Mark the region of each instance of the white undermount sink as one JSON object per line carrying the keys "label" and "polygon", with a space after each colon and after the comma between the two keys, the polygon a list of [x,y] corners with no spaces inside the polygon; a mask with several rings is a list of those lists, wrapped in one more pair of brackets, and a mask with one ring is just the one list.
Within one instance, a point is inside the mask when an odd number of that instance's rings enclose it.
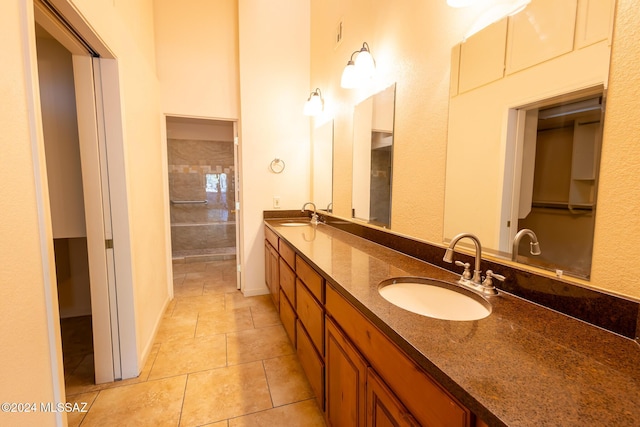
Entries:
{"label": "white undermount sink", "polygon": [[296,221],[293,221],[289,222],[283,222],[279,224],[283,226],[292,227],[305,226],[310,225],[310,222],[308,221],[300,222]]}
{"label": "white undermount sink", "polygon": [[378,289],[381,296],[396,306],[421,315],[444,320],[469,321],[483,319],[491,314],[491,304],[481,296],[471,291],[440,280],[417,277],[397,277],[381,282]]}

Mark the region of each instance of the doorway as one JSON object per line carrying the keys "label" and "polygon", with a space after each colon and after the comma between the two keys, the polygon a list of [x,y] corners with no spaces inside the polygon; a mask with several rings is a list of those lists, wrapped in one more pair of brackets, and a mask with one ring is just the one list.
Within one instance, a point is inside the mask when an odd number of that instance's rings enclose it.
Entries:
{"label": "doorway", "polygon": [[[89,331],[90,339],[82,343],[82,362],[90,368],[89,380],[94,384],[135,377],[139,374],[132,302],[131,258],[126,249],[129,242],[129,219],[121,216],[112,223],[111,205],[116,213],[127,212],[127,195],[123,164],[122,127],[119,94],[119,81],[117,63],[106,46],[93,37],[97,51],[84,40],[82,36],[48,0],[35,0],[33,4],[33,25],[35,44],[27,54],[39,71],[30,75],[35,111],[41,114],[35,125],[42,123],[42,136],[33,142],[44,146],[44,157],[37,157],[38,168],[47,174],[48,196],[41,201],[49,204],[54,242],[50,256],[56,263],[56,282],[59,304],[51,307],[48,327],[53,341],[60,331],[67,337],[65,347],[79,336],[64,325],[58,328],[59,319],[84,318],[78,330]],[[69,359],[61,361],[56,351],[57,341],[52,346],[51,360],[54,365],[75,365]],[[69,18],[84,29],[85,37],[92,37],[82,18],[69,9],[65,9],[71,14]],[[124,250],[114,250],[114,240],[119,245]],[[108,139],[105,133],[105,128],[111,132]]]}
{"label": "doorway", "polygon": [[167,117],[167,138],[172,254],[174,263],[183,262],[226,260],[236,259],[237,250],[237,176],[235,138],[235,123],[231,121],[211,120],[180,117]]}
{"label": "doorway", "polygon": [[590,276],[594,231],[600,157],[605,109],[603,88],[585,93],[569,94],[560,99],[544,101],[535,106],[518,109],[518,128],[522,129],[518,143],[519,158],[515,162],[520,166],[519,185],[514,190],[514,206],[511,219],[511,242],[518,231],[530,230],[539,243],[541,254],[528,249],[527,242],[514,243],[512,259],[556,272],[560,276],[564,274],[586,279]]}

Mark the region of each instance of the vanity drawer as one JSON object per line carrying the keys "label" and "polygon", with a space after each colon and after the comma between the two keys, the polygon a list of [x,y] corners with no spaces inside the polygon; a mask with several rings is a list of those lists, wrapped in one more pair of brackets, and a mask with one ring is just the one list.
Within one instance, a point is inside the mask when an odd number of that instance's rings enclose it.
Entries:
{"label": "vanity drawer", "polygon": [[296,256],[296,272],[298,276],[304,283],[319,302],[324,303],[324,279],[308,264],[304,260],[298,256]]}
{"label": "vanity drawer", "polygon": [[295,269],[295,253],[293,249],[287,244],[282,240],[280,239],[278,248],[280,255],[292,269]]}
{"label": "vanity drawer", "polygon": [[277,236],[272,230],[265,226],[264,228],[265,232],[265,238],[274,248],[278,248],[278,238]]}
{"label": "vanity drawer", "polygon": [[295,349],[296,345],[296,314],[293,308],[287,299],[282,290],[280,290],[279,307],[280,318],[289,338]]}
{"label": "vanity drawer", "polygon": [[324,347],[323,343],[324,331],[324,315],[322,307],[315,299],[299,278],[296,282],[296,310],[299,320],[301,321],[316,349],[319,353],[324,354]]}
{"label": "vanity drawer", "polygon": [[294,272],[281,257],[279,264],[280,268],[279,275],[280,288],[282,289],[289,300],[293,304],[295,304],[295,274]]}
{"label": "vanity drawer", "polygon": [[324,410],[324,364],[321,358],[316,351],[309,337],[302,326],[302,324],[299,319],[297,322],[297,354],[301,365],[318,402],[320,408]]}
{"label": "vanity drawer", "polygon": [[342,329],[349,338],[393,392],[422,425],[437,426],[452,426],[469,427],[471,422],[471,413],[444,390],[440,386],[358,310],[330,286],[326,286],[326,309],[328,313]]}

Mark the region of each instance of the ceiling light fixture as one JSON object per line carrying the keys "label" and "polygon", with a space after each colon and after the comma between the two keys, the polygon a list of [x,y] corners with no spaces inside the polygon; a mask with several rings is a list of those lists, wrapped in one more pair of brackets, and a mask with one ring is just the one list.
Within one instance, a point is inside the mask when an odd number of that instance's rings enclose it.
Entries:
{"label": "ceiling light fixture", "polygon": [[304,105],[303,114],[309,116],[315,116],[321,113],[323,110],[324,101],[322,97],[320,89],[316,88],[315,90],[311,92],[308,99]]}
{"label": "ceiling light fixture", "polygon": [[370,52],[368,44],[365,41],[361,49],[353,52],[342,74],[341,81],[341,87],[346,88],[355,88],[361,85],[365,81],[372,78],[375,73],[375,61]]}

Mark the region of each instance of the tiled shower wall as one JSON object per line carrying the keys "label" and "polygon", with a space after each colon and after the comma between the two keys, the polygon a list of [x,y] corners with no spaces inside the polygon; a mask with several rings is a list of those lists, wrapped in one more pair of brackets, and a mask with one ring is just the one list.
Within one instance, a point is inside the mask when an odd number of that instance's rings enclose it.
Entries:
{"label": "tiled shower wall", "polygon": [[[196,140],[168,139],[169,187],[171,201],[191,201],[195,203],[171,204],[171,220],[172,254],[175,259],[188,256],[219,255],[235,255],[235,193],[234,170],[234,151],[233,142]],[[206,174],[222,174],[227,175],[227,192],[206,192]]]}

